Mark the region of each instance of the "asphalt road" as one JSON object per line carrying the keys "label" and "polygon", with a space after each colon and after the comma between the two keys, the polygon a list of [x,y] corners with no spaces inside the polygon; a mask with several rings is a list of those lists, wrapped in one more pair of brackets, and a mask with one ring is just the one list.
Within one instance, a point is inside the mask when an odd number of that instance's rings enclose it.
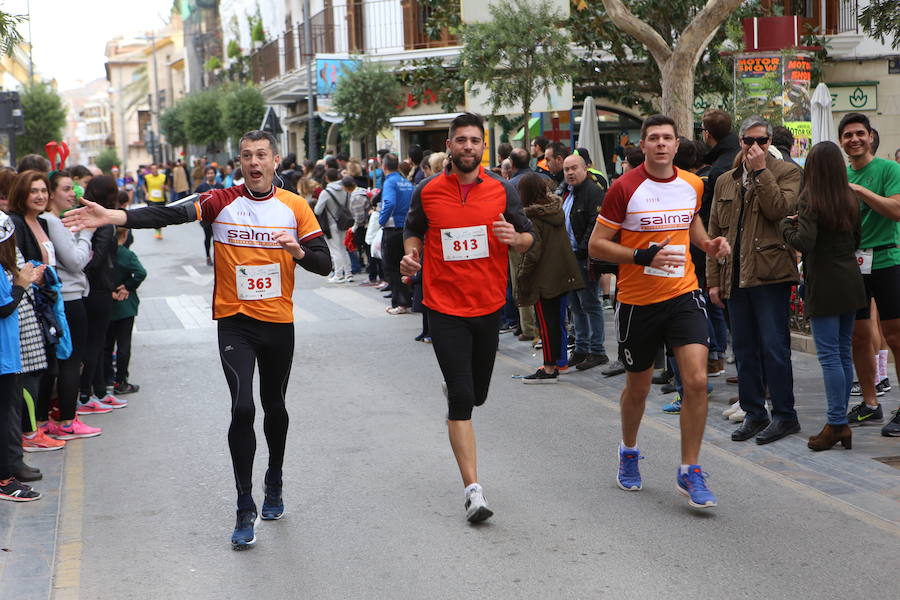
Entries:
{"label": "asphalt road", "polygon": [[[295,356],[288,397],[291,425],[284,471],[286,514],[284,520],[260,524],[256,549],[240,553],[230,550],[235,494],[226,438],[229,398],[217,356],[214,325],[201,314],[209,304],[211,269],[203,264],[201,227],[191,224],[166,229],[166,239],[157,243],[148,231],[137,232],[135,248],[151,275],[141,289],[142,311],[134,341],[132,380],[143,387],[126,409],[89,419],[106,429],[100,438],[79,442],[83,465],[83,495],[63,501],[61,526],[81,537],[77,594],[83,599],[394,598],[847,598],[894,597],[900,544],[897,526],[710,443],[700,457],[720,506],[708,511],[692,510],[674,488],[679,446],[677,430],[649,413],[640,437],[644,491],[628,493],[615,487],[616,445],[620,438],[615,396],[568,384],[526,387],[510,376],[536,366],[506,354],[498,357],[489,401],[475,413],[482,485],[496,517],[480,527],[465,523],[462,486],[447,442],[440,374],[430,347],[411,340],[419,331],[421,316],[386,316],[380,295],[370,288],[330,285],[317,276],[301,274],[295,298],[298,309]],[[255,482],[259,504],[267,454],[259,411]]]}

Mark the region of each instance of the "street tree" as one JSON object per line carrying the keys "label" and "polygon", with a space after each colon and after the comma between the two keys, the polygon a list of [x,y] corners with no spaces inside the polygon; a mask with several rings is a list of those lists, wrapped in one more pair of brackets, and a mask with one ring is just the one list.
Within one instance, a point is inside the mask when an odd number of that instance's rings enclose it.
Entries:
{"label": "street tree", "polygon": [[[651,24],[634,13],[620,0],[601,0],[611,23],[642,44],[655,62],[660,72],[661,91],[660,110],[674,119],[680,132],[688,136],[693,129],[693,115],[695,70],[705,51],[722,24],[742,4],[743,0],[708,0],[695,12],[685,13],[689,18],[687,25],[679,31],[665,28],[666,22]],[[674,14],[678,8],[668,1],[665,5]],[[684,4],[677,1],[673,4]]]}
{"label": "street tree", "polygon": [[888,42],[894,50],[900,49],[900,3],[896,0],[870,0],[868,5],[860,12],[859,21],[866,33],[882,42]]}
{"label": "street tree", "polygon": [[66,120],[66,112],[61,97],[49,84],[42,82],[37,82],[24,88],[20,96],[24,119],[25,134],[16,137],[17,154],[22,155],[30,153],[43,154],[45,144],[53,140],[61,140]]}
{"label": "street tree", "polygon": [[491,22],[465,25],[462,30],[462,51],[460,57],[460,76],[469,82],[470,89],[485,89],[488,93],[491,112],[496,115],[503,106],[517,108],[522,117],[526,148],[529,142],[529,119],[535,100],[543,95],[549,95],[554,88],[559,89],[568,81],[573,61],[569,49],[570,37],[561,27],[563,16],[542,3],[535,4],[526,0],[503,0],[490,6]]}
{"label": "street tree", "polygon": [[332,107],[343,118],[342,131],[346,136],[368,142],[374,142],[378,133],[390,125],[390,120],[400,112],[404,95],[398,79],[380,63],[368,61],[361,61],[356,68],[345,70],[339,79],[332,97]]}
{"label": "street tree", "polygon": [[95,159],[94,161],[97,167],[105,174],[109,174],[113,166],[121,165],[121,161],[114,147],[108,147],[101,152]]}
{"label": "street tree", "polygon": [[222,125],[222,112],[218,93],[212,89],[193,93],[184,98],[184,128],[187,141],[209,149],[218,147],[227,137]]}
{"label": "street tree", "polygon": [[12,55],[14,48],[24,41],[22,36],[17,27],[19,24],[23,23],[27,18],[23,15],[14,15],[0,10],[0,51],[7,55]]}
{"label": "street tree", "polygon": [[161,131],[166,137],[166,141],[173,146],[178,147],[186,146],[188,142],[185,125],[185,103],[183,99],[180,99],[162,113],[159,120]]}
{"label": "street tree", "polygon": [[227,136],[236,141],[247,131],[259,129],[266,110],[264,98],[257,88],[250,86],[223,86],[219,89],[223,92],[221,107],[222,107],[223,128]]}

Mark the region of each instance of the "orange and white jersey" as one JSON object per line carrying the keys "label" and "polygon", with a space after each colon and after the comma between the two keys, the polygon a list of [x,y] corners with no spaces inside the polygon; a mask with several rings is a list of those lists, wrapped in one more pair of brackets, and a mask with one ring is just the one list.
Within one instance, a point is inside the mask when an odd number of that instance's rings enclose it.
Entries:
{"label": "orange and white jersey", "polygon": [[301,244],[322,235],[318,221],[304,198],[282,189],[274,188],[272,193],[262,198],[252,197],[241,185],[226,189],[211,190],[200,195],[195,204],[199,218],[212,224],[215,256],[215,285],[213,301],[213,318],[218,319],[241,313],[258,320],[276,323],[293,323],[292,299],[296,262],[273,238],[279,232],[287,232],[295,236]]}
{"label": "orange and white jersey", "polygon": [[633,264],[620,264],[617,284],[619,301],[627,304],[646,305],[661,302],[697,289],[698,284],[690,253],[690,226],[700,209],[704,187],[702,180],[692,173],[675,168],[674,176],[665,180],[652,178],[642,165],[617,179],[607,193],[597,220],[600,224],[619,232],[619,243],[627,247],[641,249],[670,239],[668,247],[683,250],[687,263],[671,272]]}

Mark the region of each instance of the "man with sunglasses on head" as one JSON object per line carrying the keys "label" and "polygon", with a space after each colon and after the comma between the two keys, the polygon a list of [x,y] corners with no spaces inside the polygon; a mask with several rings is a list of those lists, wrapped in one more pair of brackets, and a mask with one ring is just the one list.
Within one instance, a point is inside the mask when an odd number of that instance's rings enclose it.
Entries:
{"label": "man with sunglasses on head", "polygon": [[[779,230],[781,220],[796,212],[802,172],[796,165],[774,158],[768,151],[772,137],[772,125],[756,115],[745,120],[740,127],[740,162],[736,168],[724,173],[717,179],[712,197],[709,236],[725,236],[733,249],[731,256],[719,259],[707,256],[707,282],[711,301],[722,308],[727,299],[738,375],[740,404],[746,415],[744,422],[731,436],[733,441],[744,441],[755,436],[757,444],[766,444],[801,431],[794,405],[789,323],[789,302],[791,286],[800,281],[794,251],[785,244]],[[772,409],[771,420],[766,408],[766,388],[771,395]]]}

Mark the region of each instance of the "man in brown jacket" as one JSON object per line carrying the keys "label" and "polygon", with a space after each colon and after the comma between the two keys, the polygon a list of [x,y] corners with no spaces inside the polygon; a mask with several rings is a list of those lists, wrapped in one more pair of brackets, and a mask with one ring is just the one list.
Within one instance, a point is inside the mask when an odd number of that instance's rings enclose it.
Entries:
{"label": "man in brown jacket", "polygon": [[[760,117],[750,117],[743,122],[740,131],[741,150],[736,168],[721,175],[717,180],[713,196],[709,229],[710,237],[725,236],[733,249],[732,255],[719,260],[707,257],[707,282],[711,301],[721,307],[727,299],[732,330],[733,344],[738,373],[740,405],[747,414],[743,424],[732,433],[732,441],[743,441],[755,436],[757,444],[766,444],[801,430],[794,407],[789,324],[789,299],[791,286],[799,280],[794,252],[784,243],[779,231],[780,220],[796,212],[802,173],[797,166],[774,158],[768,151],[772,135],[772,126]],[[766,409],[765,391],[768,387],[773,407],[771,421]]]}

